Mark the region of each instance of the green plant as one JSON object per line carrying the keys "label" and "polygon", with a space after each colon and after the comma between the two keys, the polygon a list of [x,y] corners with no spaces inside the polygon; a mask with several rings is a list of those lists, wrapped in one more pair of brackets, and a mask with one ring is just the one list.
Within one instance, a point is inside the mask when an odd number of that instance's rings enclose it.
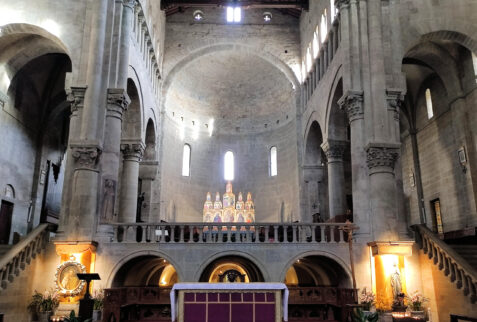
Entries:
{"label": "green plant", "polygon": [[373,292],[367,292],[365,287],[361,292],[359,299],[365,311],[370,311],[371,307],[374,305],[375,301],[375,296]]}
{"label": "green plant", "polygon": [[353,317],[353,322],[377,322],[379,317],[377,312],[367,315],[366,316],[361,308],[358,308],[353,311],[353,314],[352,319]]}
{"label": "green plant", "polygon": [[72,310],[70,313],[69,317],[67,317],[63,320],[66,322],[91,322],[92,320],[93,319],[88,319],[83,321],[78,315],[78,317],[76,316],[74,311]]}
{"label": "green plant", "polygon": [[96,310],[102,310],[103,308],[104,294],[104,290],[100,289],[102,290],[96,291],[94,292],[93,296],[94,304],[93,309]]}
{"label": "green plant", "polygon": [[43,298],[43,295],[35,290],[29,303],[27,309],[28,307],[29,312],[33,313],[37,313],[39,312],[40,304]]}
{"label": "green plant", "polygon": [[53,292],[47,291],[43,294],[35,290],[30,302],[28,305],[28,310],[32,313],[44,312],[53,311],[59,306],[59,301],[58,294]]}
{"label": "green plant", "polygon": [[410,309],[413,311],[422,311],[424,302],[428,301],[429,300],[420,293],[421,292],[416,291],[415,292],[408,296],[407,295],[407,299]]}

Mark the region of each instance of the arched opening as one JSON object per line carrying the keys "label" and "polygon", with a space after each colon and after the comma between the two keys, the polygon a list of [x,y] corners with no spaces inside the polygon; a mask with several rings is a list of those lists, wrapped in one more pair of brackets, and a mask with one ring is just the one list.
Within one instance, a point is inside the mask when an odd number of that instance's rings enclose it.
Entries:
{"label": "arched opening", "polygon": [[475,183],[469,184],[467,175],[476,171],[474,164],[477,159],[474,142],[476,137],[474,121],[477,115],[471,89],[475,87],[475,75],[472,52],[457,42],[440,38],[436,35],[428,40],[423,40],[407,52],[402,61],[402,71],[406,74],[407,91],[401,114],[406,119],[400,122],[401,156],[401,163],[398,169],[402,178],[401,189],[402,193],[398,204],[403,204],[402,215],[409,213],[409,224],[425,223],[432,230],[450,243],[477,243],[476,236],[465,236],[464,230],[477,225],[476,194]]}
{"label": "arched opening", "polygon": [[165,318],[170,317],[170,299],[169,295],[173,285],[178,282],[178,275],[173,265],[166,259],[158,256],[148,255],[136,257],[128,261],[117,271],[112,281],[111,288],[105,290],[105,298],[103,312],[104,316],[112,317],[119,321],[119,318],[129,320],[127,317],[139,316],[145,318],[152,316],[164,317]]}
{"label": "arched opening", "polygon": [[[71,61],[59,39],[39,27],[23,24],[2,25],[0,64],[0,135],[12,143],[3,146],[3,152],[0,156],[0,176],[15,187],[15,199],[10,198],[1,204],[9,203],[1,213],[0,222],[10,222],[12,229],[3,230],[11,236],[1,236],[1,240],[12,240],[12,236],[26,235],[38,221],[57,224],[59,219],[64,177],[65,155],[69,134],[70,108],[65,89],[66,76],[72,69]],[[38,200],[30,205],[24,200]]]}
{"label": "arched opening", "polygon": [[305,152],[305,161],[304,172],[306,207],[304,217],[315,222],[322,222],[328,218],[328,200],[327,177],[327,170],[323,162],[325,157],[321,148],[323,141],[322,131],[318,122],[314,121],[311,125],[306,139]]}
{"label": "arched opening", "polygon": [[311,321],[330,320],[340,320],[345,308],[346,304],[354,304],[354,294],[350,277],[346,270],[338,263],[334,260],[328,257],[315,255],[316,256],[306,256],[295,261],[287,271],[284,282],[290,290],[289,305],[289,318],[305,319]]}
{"label": "arched opening", "polygon": [[264,280],[262,273],[256,265],[250,260],[240,256],[226,256],[215,260],[208,265],[201,274],[199,282],[222,282],[226,283],[235,282],[242,282],[246,283],[251,282],[263,282]]}
{"label": "arched opening", "polygon": [[122,134],[121,138],[124,139],[140,140],[142,131],[142,115],[140,95],[138,88],[133,80],[129,78],[127,81],[127,93],[131,101],[128,108],[124,114],[122,125]]}
{"label": "arched opening", "polygon": [[154,122],[150,118],[147,123],[146,129],[145,142],[145,147],[144,160],[148,161],[151,160],[156,160],[156,137],[155,133]]}

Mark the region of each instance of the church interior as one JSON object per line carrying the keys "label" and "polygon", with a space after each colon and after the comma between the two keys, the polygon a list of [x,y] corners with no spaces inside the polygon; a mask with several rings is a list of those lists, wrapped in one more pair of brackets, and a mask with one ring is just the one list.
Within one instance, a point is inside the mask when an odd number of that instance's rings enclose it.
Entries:
{"label": "church interior", "polygon": [[64,321],[71,311],[85,319],[94,309],[93,321],[261,322],[364,321],[477,321],[477,0],[0,0],[0,321]]}

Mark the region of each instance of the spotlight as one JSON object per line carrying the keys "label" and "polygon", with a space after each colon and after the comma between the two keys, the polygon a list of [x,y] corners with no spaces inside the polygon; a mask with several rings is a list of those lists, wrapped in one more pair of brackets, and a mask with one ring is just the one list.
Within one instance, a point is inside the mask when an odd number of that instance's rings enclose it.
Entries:
{"label": "spotlight", "polygon": [[196,21],[200,21],[204,19],[204,13],[200,10],[196,10],[195,12],[194,10],[193,17]]}
{"label": "spotlight", "polygon": [[269,12],[264,12],[263,14],[263,18],[265,22],[270,22],[272,18],[272,14]]}

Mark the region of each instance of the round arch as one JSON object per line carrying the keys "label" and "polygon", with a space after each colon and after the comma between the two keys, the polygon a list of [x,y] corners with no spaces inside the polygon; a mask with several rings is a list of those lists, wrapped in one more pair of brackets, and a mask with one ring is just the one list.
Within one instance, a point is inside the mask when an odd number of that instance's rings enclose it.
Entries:
{"label": "round arch", "polygon": [[249,261],[254,265],[255,265],[261,274],[265,282],[270,282],[270,276],[263,263],[255,257],[247,253],[239,251],[224,251],[216,253],[208,258],[200,266],[197,270],[194,276],[194,281],[199,281],[203,273],[209,265],[213,264],[213,263],[221,258],[226,257],[240,257],[245,259]]}
{"label": "round arch", "polygon": [[143,251],[138,251],[130,254],[120,259],[114,266],[108,275],[106,287],[111,287],[114,280],[116,276],[122,267],[130,261],[141,257],[148,256],[166,259],[175,269],[179,280],[183,280],[184,278],[183,272],[181,270],[179,265],[168,255],[162,252],[150,250],[145,250]]}
{"label": "round arch", "polygon": [[265,53],[256,48],[237,44],[219,44],[201,48],[191,53],[176,64],[167,75],[163,84],[161,102],[161,109],[164,109],[166,104],[167,93],[174,80],[175,77],[183,68],[196,59],[205,55],[221,51],[227,51],[242,52],[251,55],[258,56],[271,64],[283,73],[293,86],[295,90],[299,88],[300,84],[297,77],[289,66],[278,58],[269,53]]}
{"label": "round arch", "polygon": [[326,257],[332,260],[343,269],[349,280],[352,281],[352,274],[348,264],[344,262],[341,258],[331,253],[323,251],[306,251],[308,252],[301,253],[291,258],[285,265],[283,269],[280,274],[279,279],[280,281],[284,281],[288,271],[293,265],[297,260],[307,257],[314,256],[321,256]]}
{"label": "round arch", "polygon": [[338,94],[337,91],[341,90],[341,96],[344,94],[343,79],[343,74],[342,65],[340,65],[334,76],[329,95],[327,99],[325,116],[324,127],[322,127],[323,131],[323,136],[327,139],[331,138],[330,135],[330,122],[332,121],[334,114],[333,107],[333,103],[340,99],[341,97],[334,97]]}

